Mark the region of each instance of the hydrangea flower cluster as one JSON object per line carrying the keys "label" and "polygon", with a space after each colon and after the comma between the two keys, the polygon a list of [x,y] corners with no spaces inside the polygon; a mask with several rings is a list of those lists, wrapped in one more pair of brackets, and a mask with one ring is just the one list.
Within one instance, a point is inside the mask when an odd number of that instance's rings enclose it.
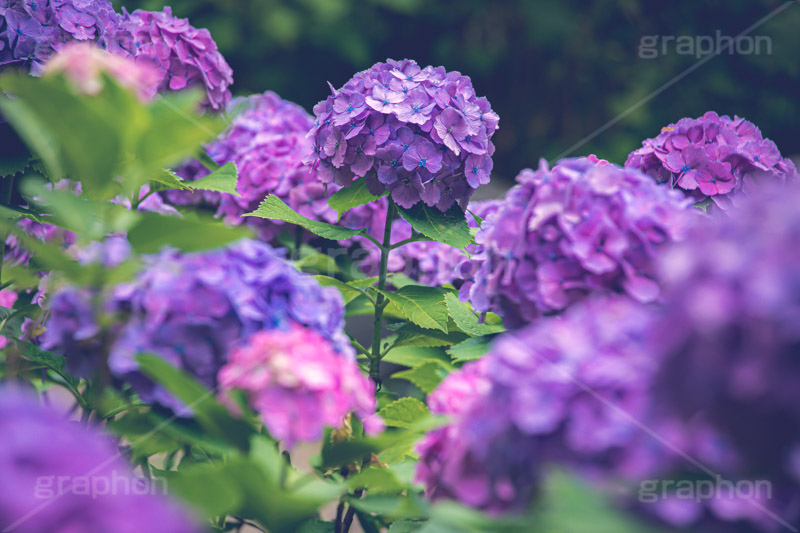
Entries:
{"label": "hydrangea flower cluster", "polygon": [[388,190],[397,205],[408,208],[420,201],[444,211],[458,201],[464,207],[475,189],[489,182],[494,148],[491,138],[498,126],[499,117],[492,111],[488,100],[476,97],[470,79],[457,72],[448,72],[442,67],[419,67],[415,61],[406,59],[402,61],[387,60],[357,74],[339,90],[332,89],[332,95],[314,107],[317,123],[309,133],[313,140],[313,153],[308,162],[317,168],[320,181],[348,187],[356,177],[366,177],[367,186],[374,195]]}
{"label": "hydrangea flower cluster", "polygon": [[[344,311],[341,296],[336,289],[320,287],[316,280],[300,273],[280,258],[272,248],[262,242],[245,240],[223,249],[200,253],[182,254],[170,249],[145,259],[145,267],[136,280],[118,285],[101,295],[102,309],[92,307],[93,294],[88,290],[68,287],[54,290],[44,305],[50,316],[40,342],[43,347],[66,355],[68,365],[80,376],[95,371],[103,358],[102,345],[109,345],[108,364],[112,373],[133,383],[144,401],[153,401],[181,410],[182,404],[165,390],[157,387],[140,375],[135,357],[141,353],[153,353],[191,374],[210,387],[215,387],[218,370],[226,361],[231,350],[251,334],[266,329],[287,328],[290,323],[297,323],[311,328],[333,343],[335,349],[349,357],[355,357],[343,331]],[[98,250],[83,255],[85,259],[105,258],[114,261],[127,254],[123,239],[110,239]],[[100,312],[115,317],[113,329],[104,332],[101,327]],[[114,247],[114,254],[105,253],[109,247]]]}
{"label": "hydrangea flower cluster", "polygon": [[541,320],[526,328],[500,337],[486,356],[449,375],[429,397],[431,411],[451,416],[451,425],[437,429],[427,435],[421,444],[417,480],[425,484],[427,495],[433,499],[448,498],[493,513],[523,510],[535,495],[542,466],[551,461],[564,462],[580,467],[601,461],[626,445],[639,430],[634,421],[647,406],[650,378],[657,370],[657,362],[643,347],[650,318],[648,308],[622,296],[614,295],[588,299],[559,316]]}
{"label": "hydrangea flower cluster", "polygon": [[186,533],[203,531],[190,514],[161,495],[166,488],[142,478],[135,477],[129,465],[123,461],[113,444],[112,438],[89,427],[66,420],[56,411],[39,405],[36,399],[18,390],[3,387],[0,391],[0,428],[3,438],[0,442],[0,462],[3,474],[0,484],[0,524],[3,528],[58,533],[109,531],[124,533],[151,531],[155,533]]}
{"label": "hydrangea flower cluster", "polygon": [[215,110],[223,109],[231,97],[232,71],[220,53],[208,30],[193,28],[187,20],[173,17],[171,8],[167,7],[161,12],[136,11],[131,13],[116,14],[109,0],[4,0],[0,6],[0,67],[7,65],[29,66],[32,75],[40,75],[46,62],[67,43],[73,41],[92,42],[114,54],[133,57],[156,71],[155,76],[148,74],[145,86],[139,90],[148,96],[154,95],[153,82],[157,91],[179,90],[192,85],[202,85],[206,92],[205,105]]}
{"label": "hydrangea flower cluster", "polygon": [[478,312],[493,311],[503,315],[507,326],[518,327],[541,315],[558,312],[593,292],[622,292],[641,302],[651,302],[659,296],[659,289],[653,266],[654,255],[662,245],[681,239],[693,217],[699,215],[679,192],[660,187],[645,175],[631,169],[624,169],[592,157],[563,160],[550,170],[543,161],[537,171],[523,170],[517,178],[518,185],[507,193],[502,207],[488,219],[475,238],[483,250],[461,266],[461,275],[467,281],[461,288],[461,298],[470,300]]}
{"label": "hydrangea flower cluster", "polygon": [[[414,280],[425,285],[435,286],[461,282],[459,266],[468,256],[459,250],[448,245],[434,241],[420,241],[405,245],[390,252],[387,266],[389,272],[402,273]],[[387,204],[386,199],[369,204],[373,207],[362,206],[347,213],[342,220],[343,224],[353,228],[368,227],[371,234],[382,240]],[[380,251],[374,244],[362,237],[356,237],[352,240],[357,243],[366,255],[359,263],[361,270],[370,276],[378,274],[380,261]],[[478,224],[472,213],[483,219],[500,208],[502,202],[493,200],[468,203],[466,215],[469,227],[476,228]],[[393,221],[392,234],[393,243],[411,237],[411,226],[401,218]],[[470,245],[466,250],[471,254],[478,253],[480,246]]]}
{"label": "hydrangea flower cluster", "polygon": [[[327,194],[323,185],[316,178],[314,170],[303,164],[303,159],[311,150],[311,142],[305,135],[313,125],[313,119],[298,105],[282,99],[270,91],[231,101],[230,108],[241,109],[227,130],[206,148],[210,157],[220,164],[234,161],[239,172],[238,189],[240,196],[211,192],[168,191],[162,194],[171,203],[178,205],[205,203],[217,208],[217,214],[232,224],[240,224],[244,221],[256,227],[262,240],[272,242],[283,225],[280,221],[265,220],[253,217],[241,218],[243,214],[254,211],[267,195],[274,194],[303,216],[331,223],[336,222],[336,212],[326,205]],[[200,179],[209,173],[198,161],[192,160],[177,171],[180,176],[188,180]]]}
{"label": "hydrangea flower cluster", "polygon": [[199,85],[204,86],[206,93],[205,104],[212,109],[217,110],[223,109],[231,97],[229,87],[233,81],[232,70],[220,53],[208,30],[195,28],[189,24],[188,20],[173,17],[171,7],[166,7],[160,13],[139,10],[129,13],[124,9],[119,24],[119,29],[115,37],[115,47],[141,61],[149,61],[162,73],[158,87],[159,91],[180,90],[188,86]]}
{"label": "hydrangea flower cluster", "polygon": [[643,140],[643,146],[630,154],[624,166],[642,171],[653,177],[656,181],[681,190],[698,202],[710,199],[722,209],[728,208],[733,198],[741,194],[747,194],[747,190],[761,185],[762,180],[782,182],[799,178],[797,170],[791,159],[782,157],[775,143],[763,137],[759,129],[753,124],[740,117],[720,116],[713,112],[708,112],[698,119],[685,118],[664,128],[656,138]]}
{"label": "hydrangea flower cluster", "polygon": [[314,442],[322,439],[324,427],[340,427],[348,413],[353,412],[361,419],[368,434],[378,434],[383,427],[380,418],[374,414],[376,405],[374,385],[360,370],[354,359],[344,359],[342,354],[335,351],[329,341],[313,330],[292,324],[287,329],[257,332],[249,338],[246,344],[233,350],[226,365],[220,370],[218,380],[225,396],[230,389],[242,390],[246,393],[252,406],[260,415],[270,434],[290,448],[298,441]]}
{"label": "hydrangea flower cluster", "polygon": [[79,92],[89,95],[95,95],[102,90],[104,83],[102,74],[109,75],[124,87],[134,92],[142,100],[148,100],[156,94],[159,80],[161,75],[152,65],[144,62],[137,62],[130,58],[116,55],[106,52],[92,44],[81,42],[72,42],[64,45],[58,54],[46,64],[44,75],[63,73]]}
{"label": "hydrangea flower cluster", "polygon": [[[675,418],[685,425],[702,423],[713,437],[690,443],[683,450],[727,480],[770,480],[772,498],[762,492],[752,495],[759,505],[718,497],[704,504],[693,501],[674,501],[658,510],[659,515],[672,523],[682,525],[713,519],[726,523],[744,519],[769,532],[780,528],[764,507],[788,523],[797,524],[800,518],[796,502],[800,500],[800,403],[798,355],[800,351],[800,217],[800,191],[795,187],[768,187],[750,195],[726,217],[716,219],[692,232],[686,241],[668,251],[660,262],[665,290],[665,318],[655,329],[656,345],[665,362],[655,387],[655,405],[661,407],[656,414]],[[647,475],[664,477],[667,465],[684,472],[694,470],[684,459],[664,452]]]}
{"label": "hydrangea flower cluster", "polygon": [[114,11],[110,1],[106,0],[43,0],[39,1],[21,0],[4,0],[0,5],[0,66],[13,65],[28,67],[33,75],[40,75],[45,63],[68,41],[87,41],[96,43],[103,48],[113,48],[113,39],[119,23],[119,16]]}

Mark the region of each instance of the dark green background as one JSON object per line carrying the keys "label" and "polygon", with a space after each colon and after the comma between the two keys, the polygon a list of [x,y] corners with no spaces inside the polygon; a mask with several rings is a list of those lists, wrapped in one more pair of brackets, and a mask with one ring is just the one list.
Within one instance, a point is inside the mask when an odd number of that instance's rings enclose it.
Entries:
{"label": "dark green background", "polygon": [[[478,94],[487,96],[502,119],[496,139],[495,174],[509,180],[522,168],[536,165],[539,157],[554,158],[698,61],[696,57],[677,54],[673,44],[667,54],[651,60],[638,58],[639,39],[647,35],[736,35],[783,4],[781,0],[670,1],[600,0],[481,1],[477,0],[174,0],[115,0],[116,7],[158,9],[169,3],[177,16],[188,17],[195,26],[208,28],[234,70],[234,94],[242,95],[271,89],[309,109],[329,92],[325,81],[340,87],[352,74],[386,58],[412,58],[423,64],[441,65],[471,76]],[[796,3],[752,32],[772,39],[772,55],[723,55],[714,58],[575,152],[577,156],[593,152],[618,163],[645,138],[656,135],[661,127],[684,116],[697,116],[710,109],[725,114],[744,116],[760,126],[764,134],[777,142],[784,155],[800,154],[800,3]]]}

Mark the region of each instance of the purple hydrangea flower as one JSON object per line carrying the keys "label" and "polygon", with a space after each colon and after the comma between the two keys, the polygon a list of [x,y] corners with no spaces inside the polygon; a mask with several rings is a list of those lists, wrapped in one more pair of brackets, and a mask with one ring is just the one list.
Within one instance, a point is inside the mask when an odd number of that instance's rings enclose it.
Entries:
{"label": "purple hydrangea flower", "polygon": [[[250,335],[258,331],[285,328],[292,322],[311,328],[333,343],[336,349],[348,357],[353,357],[352,349],[343,331],[344,311],[341,296],[336,289],[320,287],[313,278],[303,275],[281,259],[271,247],[258,241],[244,240],[227,248],[203,253],[182,254],[169,250],[145,258],[145,267],[136,280],[108,288],[100,297],[101,309],[92,308],[92,296],[87,289],[57,288],[43,305],[50,315],[40,342],[44,348],[65,355],[68,365],[82,375],[91,373],[106,355],[111,372],[132,382],[146,401],[154,401],[179,409],[183,406],[165,390],[155,386],[138,373],[135,356],[141,353],[153,353],[191,374],[210,387],[215,386],[217,374],[232,349]],[[117,317],[111,330],[104,333],[98,325],[98,311]],[[108,355],[102,352],[102,345],[110,346]]]}
{"label": "purple hydrangea flower", "polygon": [[[488,182],[494,148],[491,139],[498,126],[499,117],[493,113],[486,98],[477,98],[469,78],[456,72],[446,72],[443,67],[420,67],[412,60],[388,60],[357,74],[339,90],[332,89],[332,95],[314,107],[317,123],[309,133],[317,148],[309,162],[317,169],[320,181],[346,187],[357,177],[366,176],[367,184],[373,195],[390,190],[392,199],[399,205],[408,208],[420,201],[444,211],[457,202],[463,207],[477,187]],[[469,175],[474,170],[479,176]]]}
{"label": "purple hydrangea flower", "polygon": [[162,75],[158,90],[180,90],[188,86],[199,85],[205,88],[206,96],[204,104],[214,110],[222,110],[231,98],[229,87],[233,83],[232,71],[219,51],[208,30],[193,28],[186,19],[175,18],[170,7],[166,7],[160,12],[137,10],[129,14],[125,9],[119,23],[119,28],[115,36],[112,51],[129,54],[139,61],[145,61],[156,66]]}
{"label": "purple hydrangea flower", "polygon": [[113,49],[113,36],[119,24],[119,17],[108,0],[36,0],[6,0],[0,11],[0,68],[4,65],[13,65],[29,68],[32,75],[40,75],[44,65],[65,43],[72,41],[93,41],[103,48]]}
{"label": "purple hydrangea flower", "polygon": [[[800,401],[798,355],[800,351],[800,225],[800,191],[794,186],[772,186],[751,194],[723,217],[716,217],[692,231],[685,242],[669,249],[660,260],[665,296],[665,316],[654,325],[653,354],[664,362],[656,382],[651,426],[677,444],[680,450],[729,482],[768,480],[771,491],[733,494],[715,480],[716,493],[707,502],[674,498],[641,507],[676,526],[697,526],[702,531],[731,531],[734,522],[747,523],[752,530],[773,531],[783,529],[770,513],[791,524],[800,523]],[[650,479],[709,478],[677,453],[646,440],[631,448],[627,474]]]}
{"label": "purple hydrangea flower", "polygon": [[352,411],[361,419],[368,434],[378,434],[384,426],[375,412],[376,404],[374,385],[361,371],[354,359],[346,359],[334,350],[329,341],[313,330],[292,323],[287,330],[260,331],[251,336],[244,345],[233,350],[226,365],[220,370],[218,379],[222,388],[222,394],[225,398],[231,388],[245,391],[252,406],[260,415],[270,434],[290,448],[298,441],[313,442],[321,440],[326,427],[338,428],[343,425],[346,416]]}
{"label": "purple hydrangea flower", "polygon": [[0,442],[0,463],[3,475],[0,481],[0,527],[21,531],[63,533],[106,531],[129,533],[142,531],[178,533],[201,532],[202,528],[187,511],[162,496],[166,489],[160,482],[135,477],[129,465],[123,460],[113,444],[112,437],[92,428],[68,420],[54,410],[40,406],[34,396],[7,387],[0,390],[0,428],[3,438]]}
{"label": "purple hydrangea flower", "polygon": [[[262,241],[272,242],[285,225],[281,222],[250,217],[242,218],[243,214],[254,211],[267,195],[275,194],[296,211],[309,218],[332,223],[336,222],[336,213],[325,203],[329,194],[318,180],[313,169],[303,164],[303,160],[312,150],[312,144],[305,134],[313,125],[313,119],[298,105],[282,99],[271,91],[232,101],[230,108],[245,108],[234,118],[230,127],[217,139],[207,146],[207,153],[220,164],[235,162],[239,173],[238,188],[240,196],[211,192],[168,191],[161,194],[170,204],[181,205],[204,203],[216,208],[217,215],[232,224],[248,223],[256,228]],[[176,172],[184,179],[195,180],[207,176],[208,170],[193,159]]]}
{"label": "purple hydrangea flower", "polygon": [[570,309],[563,315],[544,319],[524,329],[500,337],[486,356],[449,375],[428,398],[433,413],[451,416],[451,424],[428,434],[419,446],[420,461],[417,467],[417,480],[425,484],[427,496],[434,499],[447,498],[493,513],[523,511],[535,496],[542,466],[551,462],[565,463],[580,468],[598,464],[629,443],[639,430],[634,420],[646,409],[651,376],[657,371],[657,362],[643,347],[650,322],[649,309],[620,295],[591,298]]}
{"label": "purple hydrangea flower", "polygon": [[640,170],[653,177],[656,181],[681,190],[698,202],[710,199],[722,209],[728,208],[734,199],[746,193],[748,189],[761,185],[762,180],[783,182],[798,179],[798,173],[794,163],[787,158],[783,158],[773,142],[764,138],[756,126],[742,118],[736,117],[720,116],[713,112],[708,112],[698,119],[685,118],[664,128],[657,137],[643,141],[643,146],[630,154],[624,166]]}
{"label": "purple hydrangea flower", "polygon": [[550,170],[543,161],[537,171],[525,170],[517,177],[518,185],[508,192],[500,209],[488,218],[475,238],[483,250],[461,266],[461,276],[467,281],[461,288],[461,298],[469,299],[477,310],[499,312],[509,327],[518,327],[542,315],[560,311],[593,292],[621,292],[641,302],[649,302],[658,298],[659,288],[652,263],[656,253],[664,244],[681,239],[691,218],[699,215],[680,193],[658,186],[645,175],[631,169],[623,169],[592,157],[562,160]]}

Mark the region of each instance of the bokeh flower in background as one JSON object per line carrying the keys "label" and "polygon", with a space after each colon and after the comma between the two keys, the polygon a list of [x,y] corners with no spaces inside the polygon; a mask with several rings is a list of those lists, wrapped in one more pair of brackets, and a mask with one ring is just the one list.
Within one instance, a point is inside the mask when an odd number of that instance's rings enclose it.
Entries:
{"label": "bokeh flower in background", "polygon": [[[762,190],[753,192],[724,217],[716,217],[692,231],[686,241],[666,251],[660,264],[665,295],[663,319],[653,327],[655,356],[664,361],[655,385],[653,427],[672,427],[662,433],[678,444],[680,449],[723,478],[734,483],[769,480],[771,493],[731,494],[723,487],[705,502],[676,498],[643,507],[676,526],[701,525],[703,531],[730,531],[731,523],[742,520],[766,532],[781,528],[770,513],[793,525],[800,519],[796,502],[800,499],[800,403],[798,355],[800,351],[800,235],[800,190],[795,186],[764,185]],[[632,447],[631,455],[645,467],[639,474],[653,479],[676,478],[708,478],[707,474],[670,449],[648,442]]]}
{"label": "bokeh flower in background", "polygon": [[461,287],[461,298],[469,300],[479,312],[493,311],[504,317],[507,327],[519,327],[542,315],[558,312],[590,294],[600,292],[624,293],[641,302],[653,302],[660,293],[653,262],[657,252],[663,245],[681,239],[692,219],[699,215],[681,194],[658,185],[639,171],[617,167],[593,157],[562,160],[551,169],[543,162],[537,171],[523,170],[517,178],[518,185],[508,192],[501,207],[487,219],[475,239],[482,249],[469,263],[461,264],[462,275],[467,282]]}
{"label": "bokeh flower in background", "polygon": [[641,147],[630,154],[625,164],[626,168],[635,168],[653,177],[657,182],[682,191],[697,202],[709,200],[722,209],[727,209],[735,199],[772,182],[781,183],[798,179],[797,169],[791,160],[782,156],[774,142],[763,137],[761,131],[752,123],[739,117],[720,116],[712,111],[696,119],[684,118],[664,128],[657,137],[644,140]]}
{"label": "bokeh flower in background", "polygon": [[0,525],[11,530],[62,533],[112,531],[123,533],[146,531],[170,533],[199,533],[202,529],[188,512],[166,498],[164,481],[149,481],[144,478],[135,477],[130,467],[116,450],[112,437],[97,430],[66,419],[53,409],[38,404],[39,400],[31,394],[5,386],[0,389],[0,431],[3,437],[0,447],[0,463],[4,475],[0,479]]}
{"label": "bokeh flower in background", "polygon": [[[276,237],[286,226],[282,222],[255,218],[242,218],[242,215],[256,210],[265,197],[272,194],[280,198],[296,211],[306,217],[331,223],[336,222],[336,212],[326,205],[326,201],[333,188],[326,193],[324,186],[317,180],[314,169],[303,164],[303,159],[312,151],[312,145],[306,134],[313,125],[313,119],[299,106],[269,91],[264,93],[232,101],[228,108],[238,111],[230,126],[221,136],[206,147],[207,154],[220,165],[233,161],[238,169],[238,196],[225,193],[202,191],[167,191],[161,194],[167,201],[177,206],[203,203],[216,210],[216,214],[232,224],[248,223],[256,228],[261,239],[267,242],[274,242]],[[187,180],[198,180],[210,172],[199,162],[192,159],[177,170],[177,174]]]}
{"label": "bokeh flower in background", "polygon": [[[344,313],[342,298],[337,289],[321,287],[313,278],[300,273],[287,263],[269,245],[256,241],[245,240],[226,248],[208,252],[183,254],[169,249],[145,258],[145,266],[134,281],[118,284],[98,296],[87,289],[63,287],[53,289],[43,305],[49,316],[40,342],[43,348],[67,355],[67,365],[78,375],[89,375],[102,369],[106,357],[111,373],[132,382],[141,398],[181,410],[182,404],[164,389],[155,386],[138,372],[137,354],[148,353],[156,354],[211,387],[216,386],[217,372],[227,360],[230,351],[252,334],[262,330],[287,329],[292,322],[309,327],[328,340],[345,357],[353,358],[354,354],[343,331]],[[88,256],[104,257],[107,265],[119,264],[129,251],[123,238],[112,238]],[[102,315],[115,318],[109,331],[101,326]]]}
{"label": "bokeh flower in background", "polygon": [[547,463],[561,463],[577,468],[595,469],[628,444],[640,430],[634,422],[648,407],[650,380],[659,364],[645,348],[646,334],[652,319],[648,307],[623,296],[614,295],[588,299],[572,307],[561,316],[542,319],[528,327],[500,337],[484,357],[449,375],[428,398],[432,412],[451,416],[451,424],[428,434],[419,446],[421,456],[417,471],[417,480],[424,483],[428,497],[454,499],[473,507],[494,513],[524,511],[535,497],[541,472]]}
{"label": "bokeh flower in background", "polygon": [[92,44],[81,42],[71,42],[64,45],[59,52],[45,66],[44,75],[64,74],[80,93],[94,96],[103,89],[103,75],[108,75],[125,88],[135,93],[142,100],[148,100],[156,94],[159,81],[161,75],[152,64],[145,62],[137,62],[130,58],[112,54]]}
{"label": "bokeh flower in background", "polygon": [[499,117],[493,112],[487,100],[476,96],[469,78],[457,72],[448,72],[442,67],[420,67],[412,60],[387,60],[357,74],[340,89],[332,89],[332,95],[315,106],[316,124],[309,134],[313,139],[313,156],[310,162],[316,167],[320,181],[347,187],[358,177],[365,177],[369,191],[376,195],[388,190],[396,204],[407,208],[421,201],[444,211],[457,201],[463,208],[476,188],[489,182],[493,146],[491,138],[498,126]]}
{"label": "bokeh flower in background", "polygon": [[254,333],[243,346],[234,349],[218,377],[224,398],[232,388],[245,392],[254,410],[258,412],[271,435],[290,449],[297,441],[312,442],[322,439],[324,427],[339,428],[351,411],[361,419],[368,434],[379,433],[383,426],[381,418],[374,414],[376,405],[374,384],[360,370],[354,359],[346,357],[335,350],[329,341],[314,330],[291,323],[288,328]]}

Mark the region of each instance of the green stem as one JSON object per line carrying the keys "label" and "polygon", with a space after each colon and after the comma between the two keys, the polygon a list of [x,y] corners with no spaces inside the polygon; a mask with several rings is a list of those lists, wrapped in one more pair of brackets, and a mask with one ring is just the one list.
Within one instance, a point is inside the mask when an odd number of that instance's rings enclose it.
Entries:
{"label": "green stem", "polygon": [[[380,347],[381,335],[383,328],[383,318],[384,308],[387,302],[384,295],[379,291],[376,300],[373,326],[372,349],[372,353],[370,359],[370,368],[369,375],[376,384],[378,391],[381,386],[380,371],[380,367],[381,351]],[[380,248],[381,252],[380,267],[378,284],[377,288],[381,291],[385,291],[386,285],[387,271],[389,254],[391,250],[391,230],[396,208],[394,203],[390,198],[388,202],[383,243]]]}
{"label": "green stem", "polygon": [[[0,186],[0,205],[5,206],[9,206],[11,202],[12,191],[13,189],[14,176],[9,176],[2,179],[2,183]],[[3,230],[0,234],[0,282],[2,282],[2,272],[5,253],[5,243],[7,236],[7,232]]]}

